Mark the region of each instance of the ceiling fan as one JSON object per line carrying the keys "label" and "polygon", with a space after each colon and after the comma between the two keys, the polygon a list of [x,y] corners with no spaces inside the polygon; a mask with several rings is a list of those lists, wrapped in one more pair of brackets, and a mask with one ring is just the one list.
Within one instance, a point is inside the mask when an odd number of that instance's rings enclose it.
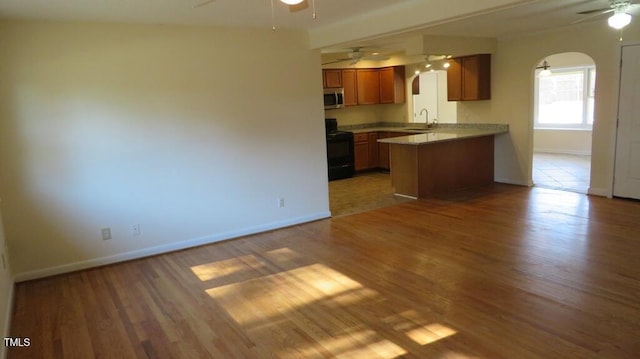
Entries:
{"label": "ceiling fan", "polygon": [[608,18],[608,25],[616,29],[621,29],[631,22],[632,16],[628,12],[632,9],[640,6],[640,0],[609,0],[610,7],[606,8],[594,9],[579,12],[576,14],[585,15],[591,15],[574,22],[574,24],[585,21],[594,17],[609,13],[613,13],[614,14]]}
{"label": "ceiling fan", "polygon": [[329,61],[321,64],[325,65],[343,62],[349,61],[351,65],[355,65],[361,60],[383,61],[389,59],[389,56],[383,55],[379,52],[375,51],[363,51],[364,47],[353,47],[347,53],[346,57]]}

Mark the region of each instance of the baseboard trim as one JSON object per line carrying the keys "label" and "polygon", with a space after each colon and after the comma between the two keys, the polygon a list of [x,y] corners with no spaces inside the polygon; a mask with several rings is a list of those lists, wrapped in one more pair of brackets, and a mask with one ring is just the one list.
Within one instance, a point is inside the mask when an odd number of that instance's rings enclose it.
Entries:
{"label": "baseboard trim", "polygon": [[308,215],[241,229],[211,235],[178,242],[170,243],[162,245],[118,254],[110,256],[95,258],[87,260],[26,272],[16,274],[14,278],[15,283],[37,279],[105,265],[171,252],[227,240],[249,235],[256,234],[314,221],[331,217],[331,213],[327,211],[315,213]]}
{"label": "baseboard trim", "polygon": [[588,194],[591,195],[599,196],[603,197],[612,198],[612,194],[610,190],[605,188],[596,188],[590,187],[588,190]]}
{"label": "baseboard trim", "polygon": [[574,155],[583,156],[590,156],[592,152],[588,151],[575,150],[553,149],[534,149],[534,153],[538,153],[559,154]]}
{"label": "baseboard trim", "polygon": [[[16,281],[13,279],[9,291],[9,299],[7,303],[7,307],[4,308],[5,314],[5,323],[2,323],[3,327],[3,333],[2,338],[9,337],[10,333],[11,323],[14,304],[15,286]],[[7,358],[7,348],[3,342],[0,346],[0,358]]]}
{"label": "baseboard trim", "polygon": [[534,186],[533,182],[529,181],[516,180],[509,178],[494,178],[494,182],[506,184],[516,185],[530,187]]}

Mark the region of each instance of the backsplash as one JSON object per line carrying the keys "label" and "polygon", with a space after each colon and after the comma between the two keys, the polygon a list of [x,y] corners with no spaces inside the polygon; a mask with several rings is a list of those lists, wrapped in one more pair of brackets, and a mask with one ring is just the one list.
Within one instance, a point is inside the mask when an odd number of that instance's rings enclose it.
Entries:
{"label": "backsplash", "polygon": [[347,126],[363,124],[373,124],[383,122],[394,122],[405,123],[407,122],[406,105],[404,104],[393,105],[387,104],[382,105],[370,105],[352,106],[341,109],[325,111],[325,118],[336,118],[338,122],[338,126]]}

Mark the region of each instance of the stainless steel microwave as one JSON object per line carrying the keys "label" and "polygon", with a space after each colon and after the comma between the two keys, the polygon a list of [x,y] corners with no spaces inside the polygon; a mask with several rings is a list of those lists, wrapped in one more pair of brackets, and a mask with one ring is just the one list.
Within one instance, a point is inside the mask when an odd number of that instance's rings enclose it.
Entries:
{"label": "stainless steel microwave", "polygon": [[338,109],[344,107],[344,88],[325,88],[324,91],[324,106],[325,110],[332,109]]}

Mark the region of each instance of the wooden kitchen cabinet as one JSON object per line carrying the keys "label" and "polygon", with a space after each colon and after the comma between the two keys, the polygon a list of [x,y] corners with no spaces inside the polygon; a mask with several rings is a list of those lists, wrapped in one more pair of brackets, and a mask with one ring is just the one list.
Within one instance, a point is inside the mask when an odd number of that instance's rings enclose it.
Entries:
{"label": "wooden kitchen cabinet", "polygon": [[360,171],[364,170],[369,169],[369,140],[368,133],[358,133],[354,135],[354,167],[355,171]]}
{"label": "wooden kitchen cabinet", "polygon": [[467,56],[453,58],[449,60],[450,66],[447,71],[447,89],[449,101],[464,101],[487,100],[492,96],[490,90],[491,86],[491,54],[478,54]]}
{"label": "wooden kitchen cabinet", "polygon": [[342,73],[342,69],[323,69],[323,88],[339,88],[343,87]]}
{"label": "wooden kitchen cabinet", "polygon": [[373,132],[359,133],[354,134],[354,143],[355,171],[361,171],[378,168],[379,164],[378,145],[377,141],[378,137],[378,131]]}
{"label": "wooden kitchen cabinet", "polygon": [[368,168],[373,169],[378,168],[379,164],[379,150],[377,141],[378,137],[378,132],[369,132],[368,135]]}
{"label": "wooden kitchen cabinet", "polygon": [[395,66],[393,67],[388,67],[379,69],[380,87],[380,103],[385,104],[399,104],[405,102],[405,66]]}
{"label": "wooden kitchen cabinet", "polygon": [[357,99],[357,92],[356,69],[341,69],[342,78],[342,82],[344,90],[344,102],[345,106],[354,106],[358,104]]}
{"label": "wooden kitchen cabinet", "polygon": [[[389,152],[389,144],[385,143],[378,143],[378,168],[388,170],[390,169]],[[409,135],[407,133],[399,132],[380,131],[378,134],[378,139],[396,137]]]}
{"label": "wooden kitchen cabinet", "polygon": [[380,86],[379,69],[356,69],[357,97],[357,102],[359,105],[380,104]]}

